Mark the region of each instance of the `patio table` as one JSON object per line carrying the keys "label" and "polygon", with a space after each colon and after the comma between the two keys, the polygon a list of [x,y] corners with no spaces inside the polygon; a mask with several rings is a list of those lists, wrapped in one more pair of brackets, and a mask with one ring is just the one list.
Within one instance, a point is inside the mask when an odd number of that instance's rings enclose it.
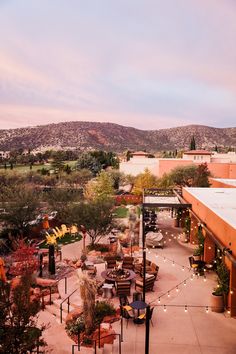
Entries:
{"label": "patio table", "polygon": [[143,319],[138,318],[140,314],[140,310],[142,310],[146,309],[147,305],[148,304],[142,301],[135,301],[129,304],[134,310],[137,310],[137,316],[134,317],[133,322],[136,324],[141,324],[145,322],[145,321],[144,317]]}

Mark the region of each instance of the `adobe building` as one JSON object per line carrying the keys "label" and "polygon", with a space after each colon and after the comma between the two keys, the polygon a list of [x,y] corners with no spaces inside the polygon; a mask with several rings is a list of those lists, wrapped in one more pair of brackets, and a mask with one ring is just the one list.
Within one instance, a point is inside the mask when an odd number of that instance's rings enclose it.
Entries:
{"label": "adobe building", "polygon": [[145,169],[149,169],[150,172],[157,177],[162,177],[164,173],[170,173],[174,168],[179,167],[189,166],[195,164],[207,163],[209,169],[213,177],[216,178],[232,179],[236,178],[236,157],[235,153],[225,154],[220,154],[211,152],[204,150],[192,150],[184,153],[182,158],[149,158],[148,153],[140,152],[134,153],[130,160],[125,162],[120,162],[120,171],[126,174],[129,174],[135,176],[140,173],[144,173]]}
{"label": "adobe building", "polygon": [[192,209],[189,211],[191,218],[190,243],[196,243],[196,234],[197,228],[201,225],[204,237],[205,237],[204,248],[204,253],[203,260],[207,263],[211,263],[218,257],[222,257],[223,260],[230,272],[230,290],[228,296],[227,306],[232,316],[236,316],[236,188],[183,188],[183,196],[184,200],[192,205]]}

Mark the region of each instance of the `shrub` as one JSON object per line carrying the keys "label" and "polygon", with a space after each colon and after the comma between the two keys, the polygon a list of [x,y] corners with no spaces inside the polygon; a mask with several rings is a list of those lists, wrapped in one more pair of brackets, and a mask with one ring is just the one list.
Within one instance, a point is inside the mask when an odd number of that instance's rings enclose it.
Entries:
{"label": "shrub", "polygon": [[109,247],[108,245],[100,244],[91,244],[87,246],[88,251],[92,251],[93,250],[103,252],[109,252]]}
{"label": "shrub", "polygon": [[84,318],[83,316],[79,316],[76,320],[70,321],[67,323],[66,328],[65,328],[67,332],[70,336],[73,335],[77,335],[79,331],[80,332],[83,332],[85,329],[85,323]]}
{"label": "shrub", "polygon": [[101,322],[105,316],[115,315],[116,311],[114,307],[113,304],[110,303],[106,301],[99,301],[101,302],[97,302],[95,306],[95,317],[97,322]]}

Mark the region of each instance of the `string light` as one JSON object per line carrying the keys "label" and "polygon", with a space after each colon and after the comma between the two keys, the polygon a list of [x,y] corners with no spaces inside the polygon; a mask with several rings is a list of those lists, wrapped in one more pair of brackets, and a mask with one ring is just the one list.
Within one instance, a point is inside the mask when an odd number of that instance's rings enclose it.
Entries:
{"label": "string light", "polygon": [[185,314],[188,310],[187,305],[185,305],[185,310],[184,308]]}
{"label": "string light", "polygon": [[170,297],[170,292],[168,290],[167,296]]}
{"label": "string light", "polygon": [[176,286],[176,292],[179,292],[179,288],[180,287]]}
{"label": "string light", "polygon": [[166,305],[165,304],[163,309],[165,313],[167,310]]}
{"label": "string light", "polygon": [[184,284],[185,287],[186,285],[186,281],[185,279],[183,284]]}
{"label": "string light", "polygon": [[158,301],[159,305],[161,301],[160,297],[159,296]]}
{"label": "string light", "polygon": [[207,305],[206,307],[206,313],[210,312],[209,311],[209,307]]}
{"label": "string light", "polygon": [[182,265],[182,271],[186,270],[185,269],[184,265],[183,267]]}

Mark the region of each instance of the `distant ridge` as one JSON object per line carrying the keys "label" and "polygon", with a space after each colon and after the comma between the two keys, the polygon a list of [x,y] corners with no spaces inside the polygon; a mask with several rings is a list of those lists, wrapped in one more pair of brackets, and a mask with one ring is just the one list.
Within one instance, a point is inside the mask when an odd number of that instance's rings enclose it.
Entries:
{"label": "distant ridge", "polygon": [[138,150],[146,150],[150,152],[163,150],[184,149],[188,149],[191,136],[194,135],[196,142],[198,148],[203,148],[210,149],[216,146],[236,146],[236,127],[232,128],[217,128],[199,125],[191,125],[167,129],[153,130],[146,131],[111,123],[87,122],[78,121],[74,122],[67,122],[23,128],[4,130],[0,130],[0,149],[5,151],[22,148],[25,149],[56,148],[89,150],[96,149],[111,150],[117,152],[121,152],[127,149]]}

